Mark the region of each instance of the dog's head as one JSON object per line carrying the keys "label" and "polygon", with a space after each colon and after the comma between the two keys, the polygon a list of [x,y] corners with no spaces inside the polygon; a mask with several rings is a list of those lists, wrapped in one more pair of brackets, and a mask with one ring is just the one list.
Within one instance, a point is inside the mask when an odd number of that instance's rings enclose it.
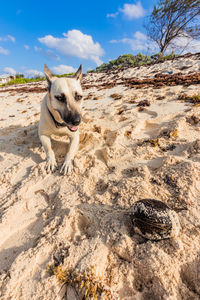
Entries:
{"label": "dog's head", "polygon": [[74,76],[67,77],[63,77],[59,78],[54,76],[53,75],[46,65],[44,65],[44,70],[48,85],[48,89],[50,104],[53,111],[54,116],[57,122],[62,123],[64,122],[70,131],[74,132],[77,130],[82,118],[81,113],[82,100],[83,94],[81,86],[82,72],[82,66],[81,64]]}

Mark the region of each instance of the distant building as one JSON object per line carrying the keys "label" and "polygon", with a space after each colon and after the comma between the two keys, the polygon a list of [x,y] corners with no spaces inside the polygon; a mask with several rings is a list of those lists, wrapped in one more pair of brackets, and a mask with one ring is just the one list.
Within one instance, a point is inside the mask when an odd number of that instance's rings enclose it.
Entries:
{"label": "distant building", "polygon": [[2,75],[0,75],[0,84],[3,84],[7,83],[12,80],[16,78],[14,75],[4,74]]}

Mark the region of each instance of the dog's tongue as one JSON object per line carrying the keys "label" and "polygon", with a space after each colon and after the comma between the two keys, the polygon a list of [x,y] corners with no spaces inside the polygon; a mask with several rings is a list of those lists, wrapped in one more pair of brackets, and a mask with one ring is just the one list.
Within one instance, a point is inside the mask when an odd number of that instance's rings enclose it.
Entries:
{"label": "dog's tongue", "polygon": [[76,126],[69,126],[68,124],[68,128],[69,127],[71,131],[75,131],[79,128]]}

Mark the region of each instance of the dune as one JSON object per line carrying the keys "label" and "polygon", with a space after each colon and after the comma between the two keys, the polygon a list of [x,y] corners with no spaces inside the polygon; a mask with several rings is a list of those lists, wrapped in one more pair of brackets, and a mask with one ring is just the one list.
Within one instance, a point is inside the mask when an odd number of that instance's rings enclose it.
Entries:
{"label": "dune", "polygon": [[[1,109],[0,114],[0,163],[1,174],[0,205],[1,222],[0,227],[0,299],[25,300],[82,299],[80,290],[84,291],[84,286],[78,287],[78,275],[90,272],[99,289],[99,299],[121,299],[125,300],[150,299],[200,299],[200,210],[200,101],[192,96],[200,94],[200,55],[193,55],[153,65],[106,72],[85,74],[83,80],[84,96],[83,121],[80,127],[80,141],[79,150],[75,158],[75,170],[71,175],[63,176],[57,171],[52,174],[45,174],[45,155],[40,143],[37,132],[41,101],[46,92],[46,82],[30,83],[0,88]],[[130,218],[131,209],[135,202],[147,198],[160,200],[176,211],[179,217],[181,229],[178,237],[157,241],[147,240],[134,232]],[[52,143],[60,167],[65,155],[68,138],[54,136]],[[76,281],[77,288],[69,284],[63,287],[58,278],[59,270],[69,272],[71,277]]]}

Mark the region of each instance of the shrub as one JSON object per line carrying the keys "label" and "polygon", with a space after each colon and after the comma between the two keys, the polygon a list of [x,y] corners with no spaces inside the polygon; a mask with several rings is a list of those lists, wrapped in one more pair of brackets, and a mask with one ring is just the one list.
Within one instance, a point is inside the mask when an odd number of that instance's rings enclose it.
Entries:
{"label": "shrub", "polygon": [[15,77],[18,79],[19,78],[24,78],[24,74],[17,73]]}
{"label": "shrub", "polygon": [[10,81],[4,84],[0,85],[0,86],[4,86],[16,84],[23,84],[29,82],[34,82],[44,80],[44,78],[35,79],[23,78],[17,78],[15,79]]}

